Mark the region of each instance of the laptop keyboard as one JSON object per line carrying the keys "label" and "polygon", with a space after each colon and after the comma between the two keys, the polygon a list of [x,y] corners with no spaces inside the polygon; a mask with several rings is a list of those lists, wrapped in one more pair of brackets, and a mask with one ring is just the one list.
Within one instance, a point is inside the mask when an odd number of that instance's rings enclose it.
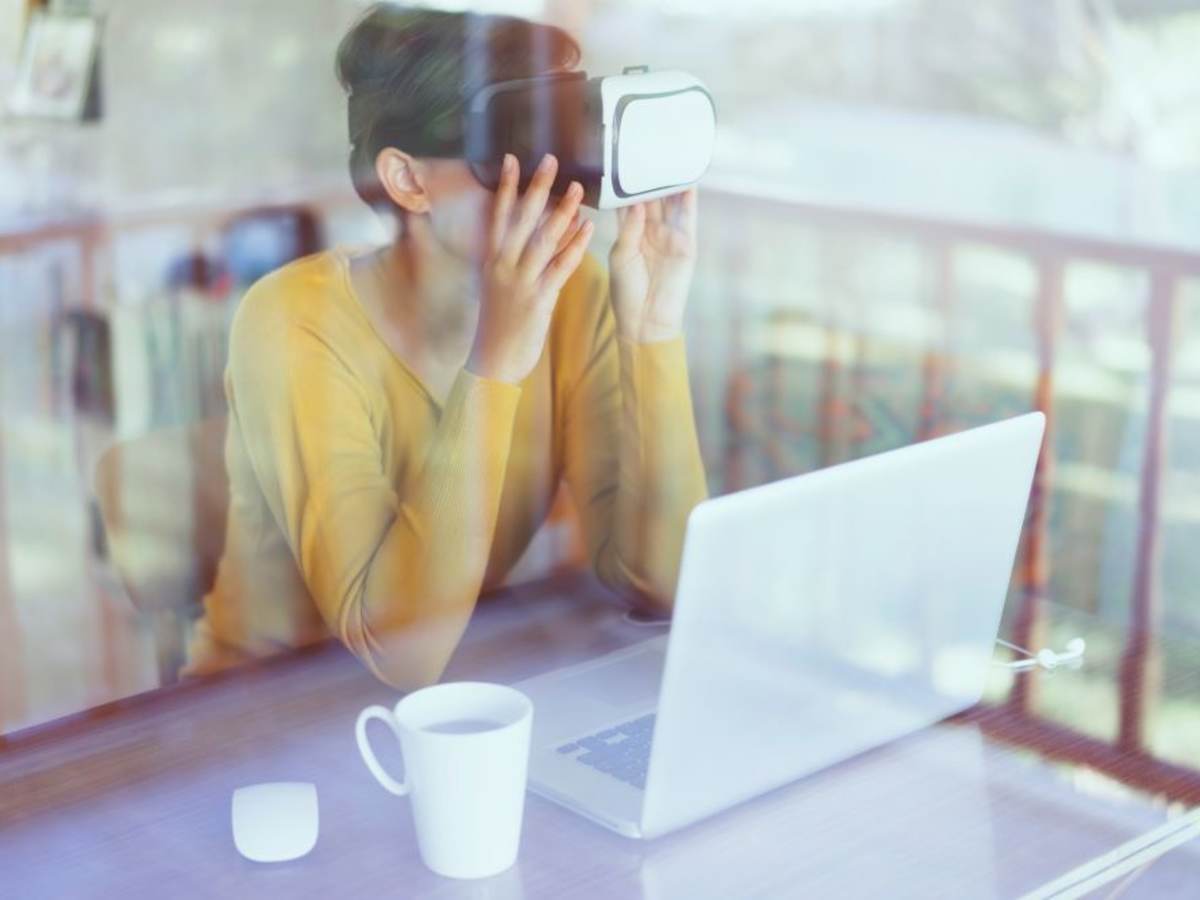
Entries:
{"label": "laptop keyboard", "polygon": [[573,754],[576,761],[616,778],[639,789],[644,789],[649,761],[650,746],[656,714],[651,713],[557,747],[557,752],[564,755]]}

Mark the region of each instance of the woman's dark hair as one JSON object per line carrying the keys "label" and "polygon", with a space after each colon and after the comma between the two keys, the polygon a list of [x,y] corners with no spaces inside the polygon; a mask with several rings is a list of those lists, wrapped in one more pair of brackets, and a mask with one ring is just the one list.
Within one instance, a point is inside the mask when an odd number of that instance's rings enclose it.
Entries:
{"label": "woman's dark hair", "polygon": [[390,145],[416,156],[453,158],[463,154],[463,106],[485,84],[575,68],[582,55],[578,44],[563,30],[512,16],[440,11],[379,2],[368,9],[343,37],[337,51],[336,68],[340,83],[347,92],[351,175],[356,190],[367,203],[377,202],[381,194],[374,167],[379,151]]}

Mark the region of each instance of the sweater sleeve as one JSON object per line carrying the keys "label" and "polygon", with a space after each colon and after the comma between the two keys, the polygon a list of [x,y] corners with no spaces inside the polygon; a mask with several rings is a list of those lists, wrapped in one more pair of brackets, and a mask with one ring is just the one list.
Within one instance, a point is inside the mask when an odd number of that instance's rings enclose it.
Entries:
{"label": "sweater sleeve", "polygon": [[688,514],[708,493],[696,432],[683,337],[668,342],[641,344],[618,337],[607,292],[607,277],[596,278],[592,290],[602,294],[591,304],[599,313],[587,347],[582,372],[567,401],[564,443],[564,473],[581,518],[591,561],[600,579],[615,589],[634,593],[658,606],[669,606],[673,601]]}
{"label": "sweater sleeve", "polygon": [[268,324],[245,323],[234,331],[230,357],[231,413],[239,419],[249,459],[275,521],[291,549],[304,582],[327,626],[381,679],[403,689],[437,680],[470,617],[482,582],[495,526],[521,387],[458,372],[413,490],[402,496],[384,471],[375,418],[357,376],[320,332],[299,320]]}

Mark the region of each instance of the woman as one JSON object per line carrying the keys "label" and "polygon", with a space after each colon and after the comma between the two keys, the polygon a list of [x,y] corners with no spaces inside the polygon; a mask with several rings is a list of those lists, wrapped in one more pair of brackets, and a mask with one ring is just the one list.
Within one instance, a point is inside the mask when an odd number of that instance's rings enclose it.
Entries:
{"label": "woman", "polygon": [[406,690],[438,680],[481,593],[501,581],[544,519],[561,480],[565,480],[581,518],[592,563],[602,580],[651,606],[670,607],[686,515],[706,494],[690,400],[681,325],[695,260],[695,191],[619,210],[619,235],[609,254],[609,273],[586,251],[593,227],[578,214],[581,191],[576,183],[559,199],[548,195],[558,164],[548,156],[520,197],[516,161],[509,156],[496,194],[479,187],[462,158],[461,102],[482,84],[575,67],[579,47],[561,30],[508,17],[411,10],[383,4],[371,8],[344,37],[338,51],[338,75],[349,96],[352,178],[364,200],[384,199],[399,227],[391,245],[359,256],[338,249],[296,261],[261,280],[246,294],[233,323],[226,388],[231,416],[226,451],[232,493],[225,552],[194,638],[187,674],[206,672],[335,634],[382,680]]}

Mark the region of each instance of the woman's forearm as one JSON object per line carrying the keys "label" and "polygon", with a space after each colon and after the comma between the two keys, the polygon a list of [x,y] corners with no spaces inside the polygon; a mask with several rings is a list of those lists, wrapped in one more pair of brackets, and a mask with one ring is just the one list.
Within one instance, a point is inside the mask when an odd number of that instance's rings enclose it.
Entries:
{"label": "woman's forearm", "polygon": [[616,576],[657,606],[669,606],[673,600],[687,517],[693,507],[707,496],[707,486],[697,438],[688,377],[683,337],[658,343],[638,343],[622,338],[619,342],[622,419],[614,550],[619,558]]}
{"label": "woman's forearm", "polygon": [[448,661],[471,615],[483,580],[493,540],[520,387],[477,377],[464,370],[454,384],[413,493],[403,497],[358,586],[350,586],[337,619],[341,639],[382,678],[397,687],[408,688],[435,681]]}

